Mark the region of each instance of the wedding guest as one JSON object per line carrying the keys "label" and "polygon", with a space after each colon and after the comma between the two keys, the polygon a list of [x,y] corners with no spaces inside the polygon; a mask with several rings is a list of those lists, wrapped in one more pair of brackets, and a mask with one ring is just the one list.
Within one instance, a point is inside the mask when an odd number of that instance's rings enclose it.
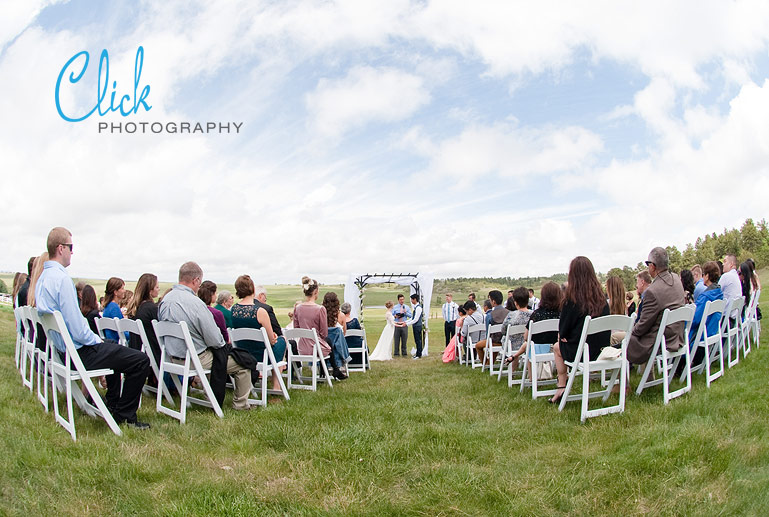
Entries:
{"label": "wedding guest", "polygon": [[[503,335],[506,335],[507,331],[510,326],[521,325],[527,326],[531,315],[529,308],[530,297],[528,289],[522,287],[514,289],[513,296],[513,301],[515,306],[515,310],[507,314],[504,320],[502,329]],[[521,350],[524,343],[525,334],[517,334],[510,337],[509,350],[514,353],[506,358],[504,364],[509,365],[513,371],[517,370],[520,356],[525,352],[525,349]]]}
{"label": "wedding guest", "polygon": [[[345,321],[345,335],[348,330],[361,330],[361,326],[358,319],[351,315],[351,303],[346,302],[341,305],[340,309]],[[348,347],[358,348],[362,346],[362,337],[356,336],[345,336]]]}
{"label": "wedding guest", "polygon": [[76,292],[78,299],[79,303],[80,302],[81,296],[82,291],[86,284],[86,282],[82,281],[78,281],[75,285]]}
{"label": "wedding guest", "polygon": [[627,292],[625,297],[626,311],[627,316],[632,316],[636,309],[636,304],[634,300],[634,296],[632,292]]}
{"label": "wedding guest", "polygon": [[[122,279],[115,277],[111,277],[107,282],[105,289],[105,293],[103,303],[102,317],[107,318],[114,318],[123,319],[123,314],[120,308],[119,303],[123,298],[125,294],[125,283]],[[119,343],[119,338],[118,333],[112,330],[104,330],[104,334],[105,338]]]}
{"label": "wedding guest", "polygon": [[[553,319],[559,319],[562,300],[562,292],[559,285],[551,281],[543,285],[541,291],[541,300],[538,308],[531,313],[529,321],[536,322]],[[533,334],[531,338],[532,342],[536,344],[555,344],[558,339],[558,331],[551,331]],[[523,343],[524,350],[520,353],[525,353],[526,342]],[[549,349],[543,352],[549,353]]]}
{"label": "wedding guest", "polygon": [[[728,302],[742,296],[742,288],[737,269],[736,257],[730,253],[724,258],[723,265],[723,272],[719,281],[724,298]],[[732,310],[729,315],[730,319],[735,319],[738,315],[737,310]]]}
{"label": "wedding guest", "polygon": [[204,302],[214,318],[214,320],[221,333],[225,343],[230,343],[230,340],[225,319],[223,313],[217,309],[211,306],[216,297],[217,286],[213,281],[206,280],[201,283],[197,293],[198,297]]}
{"label": "wedding guest", "polygon": [[639,297],[639,301],[637,311],[637,317],[636,321],[641,317],[641,313],[643,308],[643,296],[646,289],[650,286],[652,282],[652,278],[647,269],[639,272],[636,276],[636,284],[637,292]]}
{"label": "wedding guest", "polygon": [[683,269],[679,274],[680,279],[684,290],[685,299],[685,303],[688,304],[694,303],[694,299],[695,283],[694,276],[691,270],[687,269]]}
{"label": "wedding guest", "polygon": [[753,282],[753,275],[750,266],[748,262],[744,262],[740,264],[738,274],[741,284],[741,289],[745,302],[741,313],[744,315],[745,311],[751,300],[751,293]]}
{"label": "wedding guest", "polygon": [[480,312],[482,309],[481,305],[478,304],[476,300],[476,296],[474,292],[471,292],[468,296],[468,300],[473,302],[475,304],[476,308],[476,312]]}
{"label": "wedding guest", "polygon": [[94,333],[98,334],[98,330],[96,324],[96,318],[100,317],[98,302],[95,290],[91,285],[86,284],[83,288],[81,293],[80,310],[83,315],[86,319],[89,327]]}
{"label": "wedding guest", "polygon": [[[321,352],[324,356],[328,355],[332,370],[332,375],[339,380],[343,380],[348,377],[340,369],[334,357],[331,346],[326,340],[328,333],[328,315],[325,307],[316,303],[318,297],[319,287],[317,281],[304,275],[302,279],[302,290],[305,297],[304,301],[295,307],[293,318],[294,328],[315,329],[318,335]],[[303,355],[311,355],[314,344],[310,338],[300,338],[298,345],[298,350]]]}
{"label": "wedding guest", "polygon": [[[665,309],[673,310],[683,306],[685,301],[684,291],[679,277],[668,270],[669,264],[668,252],[663,247],[655,247],[650,251],[646,264],[654,281],[644,292],[643,309],[639,314],[632,331],[627,347],[627,360],[632,364],[645,364],[651,355],[660,325],[662,315]],[[684,343],[684,323],[680,322],[675,324],[667,326],[665,330],[665,341],[668,351],[677,351]]]}
{"label": "wedding guest", "polygon": [[13,287],[12,292],[12,297],[13,305],[14,309],[20,306],[18,303],[18,295],[23,285],[27,283],[28,278],[28,274],[17,272],[14,277]]}
{"label": "wedding guest", "polygon": [[691,268],[691,270],[695,285],[692,297],[695,302],[699,296],[705,289],[703,277],[703,272],[701,267],[698,263]]}
{"label": "wedding guest", "polygon": [[[562,303],[559,324],[559,340],[553,347],[557,372],[557,391],[549,402],[554,403],[560,402],[567,380],[567,371],[565,361],[572,362],[576,359],[576,355],[586,316],[597,317],[609,315],[609,307],[591,261],[587,257],[579,256],[572,260],[570,264],[564,299]],[[600,355],[600,350],[610,344],[610,331],[590,335],[587,341],[589,359],[594,360]]]}
{"label": "wedding guest", "polygon": [[[154,301],[159,295],[159,283],[156,275],[149,273],[144,273],[139,277],[133,297],[127,308],[127,318],[138,321],[143,326],[151,352],[156,364],[160,363],[161,350],[151,320],[158,320],[158,305]],[[142,347],[141,338],[130,333],[129,347],[140,351]],[[154,372],[150,371],[148,383],[154,386],[158,384]],[[171,382],[168,389],[176,389]]]}
{"label": "wedding guest", "polygon": [[[36,293],[37,283],[43,272],[45,263],[49,261],[49,252],[44,252],[34,260],[33,267],[30,278],[26,300],[29,307],[36,307]],[[35,328],[34,326],[30,338],[34,340],[37,349],[41,350],[45,350],[46,346],[46,337],[42,325],[38,324]],[[29,321],[30,326],[33,324]]]}
{"label": "wedding guest", "polygon": [[130,290],[126,290],[123,297],[118,304],[120,308],[123,315],[126,316],[127,308],[131,301],[134,295],[134,292]]}
{"label": "wedding guest", "polygon": [[490,324],[491,316],[491,311],[493,307],[491,302],[488,298],[483,301],[482,308],[482,310],[484,314],[484,320],[487,326]]}
{"label": "wedding guest", "polygon": [[[203,271],[199,265],[192,261],[184,263],[180,268],[178,282],[163,299],[158,308],[158,318],[162,321],[178,322],[186,321],[195,350],[198,355],[201,365],[204,369],[211,370],[210,379],[211,388],[218,403],[223,404],[226,387],[227,377],[232,376],[234,380],[233,408],[237,410],[250,410],[248,399],[251,389],[251,370],[238,364],[233,357],[228,355],[225,361],[215,361],[214,353],[220,355],[226,344],[214,321],[213,316],[204,303],[195,294],[202,283]],[[187,353],[187,347],[184,341],[167,335],[164,340],[165,351],[175,363],[183,364]]]}
{"label": "wedding guest", "polygon": [[462,344],[464,343],[464,339],[462,336],[461,332],[465,318],[467,317],[467,313],[463,305],[459,305],[457,310],[458,316],[456,323],[455,338]]}
{"label": "wedding guest", "polygon": [[[621,315],[627,315],[627,307],[625,301],[625,295],[626,293],[624,284],[621,278],[617,276],[612,276],[607,279],[607,287],[608,301],[610,310],[610,314]],[[625,332],[619,331],[614,331],[611,335],[611,345],[616,345],[621,343],[625,336]]]}
{"label": "wedding guest", "polygon": [[467,314],[463,322],[461,330],[462,342],[466,344],[468,335],[472,339],[473,343],[477,343],[478,341],[486,338],[486,331],[484,330],[469,332],[469,327],[477,325],[484,324],[484,316],[482,311],[478,307],[474,300],[468,299],[463,306]]}
{"label": "wedding guest", "polygon": [[23,306],[28,305],[28,296],[30,283],[32,275],[32,271],[35,263],[38,257],[34,256],[29,258],[27,266],[27,278],[22,284],[17,295],[17,302],[18,306]]}
{"label": "wedding guest", "polygon": [[[503,305],[503,296],[501,291],[497,290],[493,290],[489,292],[489,300],[491,308],[486,314],[486,318],[487,330],[490,325],[504,324],[509,312]],[[486,339],[482,339],[475,343],[476,352],[483,363],[485,357],[485,349],[489,336],[492,341],[492,346],[501,346],[505,328],[503,328],[503,332],[497,332],[487,335]],[[492,356],[492,365],[494,359]]]}
{"label": "wedding guest", "polygon": [[[66,228],[58,227],[51,230],[47,239],[48,254],[52,260],[46,262],[34,292],[38,311],[44,313],[60,312],[83,364],[87,370],[109,368],[114,372],[106,377],[107,389],[105,400],[107,407],[118,424],[126,423],[138,429],[149,429],[149,424],[138,422],[136,414],[140,399],[141,391],[149,370],[149,360],[146,355],[109,341],[104,342],[88,328],[88,324],[79,309],[75,288],[65,269],[70,265],[73,253],[72,234]],[[52,339],[56,351],[63,359],[65,352],[65,347],[61,337],[54,332]]]}
{"label": "wedding guest", "polygon": [[232,328],[232,318],[230,309],[234,303],[234,298],[230,292],[226,290],[222,290],[218,294],[214,308],[218,310],[223,314],[226,324],[227,328]]}
{"label": "wedding guest", "polygon": [[332,347],[335,357],[335,361],[346,375],[346,365],[351,360],[344,334],[346,330],[346,324],[344,315],[340,311],[340,303],[338,297],[335,292],[327,292],[324,296],[322,304],[326,308],[328,331],[326,340]]}
{"label": "wedding guest", "polygon": [[753,290],[756,291],[761,289],[761,286],[759,277],[756,273],[756,269],[755,262],[751,257],[745,260],[751,268],[752,278]]}
{"label": "wedding guest", "polygon": [[[720,278],[720,269],[716,261],[709,261],[702,266],[703,276],[703,280],[706,287],[704,292],[697,298],[695,312],[689,334],[689,346],[692,351],[697,344],[696,339],[697,333],[701,324],[705,307],[708,301],[722,300],[724,298],[723,293],[718,283]],[[721,313],[715,313],[710,315],[705,324],[709,336],[718,335],[721,316]],[[692,359],[692,366],[699,365],[703,360],[705,353],[704,348],[698,348]],[[704,333],[702,337],[704,341]]]}
{"label": "wedding guest", "polygon": [[[268,314],[273,331],[277,336],[276,345],[272,348],[287,349],[287,344],[282,332],[282,329],[272,306],[267,303],[267,298],[266,289],[260,285],[256,285],[254,292],[254,305],[263,308]],[[283,356],[278,357],[276,354],[276,360],[281,361]]]}
{"label": "wedding guest", "polygon": [[[264,328],[273,351],[276,361],[281,361],[286,351],[286,345],[285,340],[279,341],[267,310],[257,303],[255,294],[256,288],[253,281],[249,275],[240,275],[235,282],[235,288],[239,301],[231,307],[233,328],[250,328],[259,329]],[[248,350],[258,362],[263,361],[265,346],[263,342],[251,340],[240,340],[234,343],[237,347]],[[278,378],[280,371],[272,370],[273,390],[281,390]]]}

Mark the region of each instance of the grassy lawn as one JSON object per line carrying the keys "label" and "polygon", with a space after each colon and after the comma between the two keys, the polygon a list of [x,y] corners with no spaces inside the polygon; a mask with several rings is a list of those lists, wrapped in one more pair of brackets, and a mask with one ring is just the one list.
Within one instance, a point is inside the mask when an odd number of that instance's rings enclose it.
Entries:
{"label": "grassy lawn", "polygon": [[[245,413],[226,410],[223,421],[204,409],[191,409],[186,426],[156,413],[148,399],[138,415],[153,426],[149,432],[127,429],[123,437],[114,436],[103,422],[79,415],[76,444],[22,385],[13,363],[14,329],[12,312],[4,307],[0,311],[0,429],[0,515],[82,515],[129,514],[164,515],[325,515],[352,514],[467,515],[566,514],[765,515],[769,513],[769,444],[767,364],[769,348],[766,329],[760,347],[707,389],[702,376],[695,376],[693,392],[664,406],[659,386],[629,398],[624,414],[601,417],[579,424],[579,403],[570,403],[562,414],[542,399],[534,401],[479,371],[441,363],[438,355],[443,343],[441,320],[432,324],[433,344],[430,358],[377,363],[369,374],[353,373],[349,379],[314,393],[293,391],[290,400]],[[366,311],[369,345],[373,346],[384,323],[380,308]],[[762,311],[769,315],[769,305],[763,295]]]}

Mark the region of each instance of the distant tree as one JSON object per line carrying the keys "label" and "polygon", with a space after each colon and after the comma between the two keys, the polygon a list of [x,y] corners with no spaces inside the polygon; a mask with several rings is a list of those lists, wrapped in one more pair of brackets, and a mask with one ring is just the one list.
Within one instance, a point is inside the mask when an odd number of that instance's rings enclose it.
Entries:
{"label": "distant tree", "polygon": [[742,248],[751,253],[755,253],[761,248],[764,243],[761,234],[755,225],[752,219],[748,218],[739,231],[740,235],[741,243]]}
{"label": "distant tree", "polygon": [[4,281],[0,279],[0,293],[10,294],[10,291]]}
{"label": "distant tree", "polygon": [[682,255],[676,246],[667,246],[665,249],[667,250],[669,257],[669,268],[671,272],[678,273],[682,270]]}

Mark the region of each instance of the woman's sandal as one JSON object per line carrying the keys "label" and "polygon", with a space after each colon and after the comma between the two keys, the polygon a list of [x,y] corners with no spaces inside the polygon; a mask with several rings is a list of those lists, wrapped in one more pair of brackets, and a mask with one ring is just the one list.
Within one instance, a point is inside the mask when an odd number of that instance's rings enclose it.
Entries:
{"label": "woman's sandal", "polygon": [[513,356],[508,356],[505,360],[503,364],[503,366],[507,366],[509,365],[520,356],[517,357]]}
{"label": "woman's sandal", "polygon": [[[555,394],[552,398],[548,399],[548,402],[552,404],[557,404],[561,401],[564,392],[562,391],[559,396],[558,395],[556,400],[556,396]],[[566,386],[557,386],[557,389],[561,389],[565,390]]]}

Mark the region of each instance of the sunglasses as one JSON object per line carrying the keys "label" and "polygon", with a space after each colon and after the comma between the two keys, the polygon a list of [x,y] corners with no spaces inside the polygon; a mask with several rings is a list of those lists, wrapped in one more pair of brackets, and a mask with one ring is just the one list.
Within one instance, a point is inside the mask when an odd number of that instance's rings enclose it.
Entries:
{"label": "sunglasses", "polygon": [[62,243],[61,245],[66,247],[69,248],[70,252],[74,251],[73,250],[73,243]]}

